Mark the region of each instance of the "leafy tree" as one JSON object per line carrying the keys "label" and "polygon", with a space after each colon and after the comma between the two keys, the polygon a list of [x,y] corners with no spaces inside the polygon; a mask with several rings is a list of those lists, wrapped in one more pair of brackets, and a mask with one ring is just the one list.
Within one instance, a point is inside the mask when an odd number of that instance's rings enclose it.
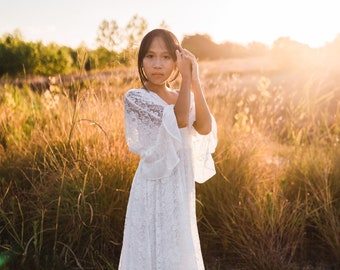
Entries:
{"label": "leafy tree", "polygon": [[117,49],[120,45],[122,37],[121,36],[121,31],[116,21],[114,20],[109,21],[105,20],[103,20],[98,29],[97,33],[97,37],[96,41],[100,48],[101,47],[108,49],[106,50],[112,51],[117,50]]}
{"label": "leafy tree", "polygon": [[269,50],[269,47],[263,43],[257,42],[254,41],[254,42],[249,43],[247,46],[249,53],[250,56],[262,56],[268,54]]}
{"label": "leafy tree", "polygon": [[72,70],[73,62],[69,49],[69,48],[64,46],[62,47],[54,43],[48,44],[50,45],[44,46],[40,41],[36,47],[39,57],[39,61],[37,67],[36,65],[35,74],[44,75],[50,75],[68,73]]}
{"label": "leafy tree", "polygon": [[0,40],[0,76],[6,74],[13,76],[23,75],[27,74],[32,75],[51,75],[71,72],[74,67],[73,53],[71,48],[64,46],[60,46],[56,44],[50,44],[46,46],[40,41],[36,43],[30,42],[25,42],[22,38],[21,32],[17,30],[12,34],[5,34]]}
{"label": "leafy tree", "polygon": [[271,57],[278,67],[284,70],[286,69],[297,68],[301,67],[307,63],[309,59],[308,58],[311,48],[306,45],[290,39],[289,37],[281,37],[274,41],[273,46],[271,52]]}
{"label": "leafy tree", "polygon": [[196,57],[202,60],[211,59],[216,59],[220,57],[220,56],[217,44],[216,44],[212,41],[210,36],[206,34],[202,35],[201,34],[198,34],[190,36],[185,36],[183,40],[181,45],[185,48],[192,52],[192,53],[196,55]]}
{"label": "leafy tree", "polygon": [[141,40],[144,35],[148,25],[146,20],[138,15],[134,15],[124,29],[119,27],[119,26],[115,20],[108,21],[104,20],[99,26],[97,34],[97,40],[98,48],[92,52],[90,58],[91,66],[95,66],[97,68],[102,68],[111,67],[117,63],[131,64],[132,59],[135,59],[137,45]]}
{"label": "leafy tree", "polygon": [[89,57],[90,65],[91,69],[104,69],[108,68],[113,67],[118,63],[121,63],[120,55],[118,53],[110,51],[106,48],[104,47],[100,47],[95,50],[91,51]]}
{"label": "leafy tree", "polygon": [[148,26],[147,22],[144,18],[137,16],[139,15],[134,15],[128,23],[125,28],[124,32],[124,36],[125,44],[123,52],[122,50],[123,55],[123,59],[126,64],[132,64],[136,61],[137,55],[137,50],[138,46],[146,32]]}
{"label": "leafy tree", "polygon": [[340,55],[340,34],[338,34],[334,39],[333,41],[325,45],[323,49],[329,54],[330,54],[338,58]]}
{"label": "leafy tree", "polygon": [[134,15],[127,25],[124,32],[126,33],[125,35],[126,43],[127,41],[126,49],[132,49],[138,46],[138,45],[142,39],[148,26],[147,22],[144,18],[137,16],[139,15]]}
{"label": "leafy tree", "polygon": [[218,53],[219,51],[220,57],[221,58],[237,58],[244,57],[248,56],[249,53],[247,48],[241,44],[229,42],[224,42],[218,46],[219,48]]}
{"label": "leafy tree", "polygon": [[2,37],[0,44],[0,75],[8,74],[12,76],[19,74],[32,74],[34,70],[37,60],[33,43],[27,43],[21,40],[21,36],[16,35],[7,34]]}

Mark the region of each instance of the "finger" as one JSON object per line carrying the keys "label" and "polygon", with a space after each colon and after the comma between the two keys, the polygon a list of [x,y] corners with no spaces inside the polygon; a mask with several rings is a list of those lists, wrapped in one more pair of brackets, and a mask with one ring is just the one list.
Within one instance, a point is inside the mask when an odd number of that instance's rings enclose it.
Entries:
{"label": "finger", "polygon": [[187,58],[188,54],[186,49],[182,49],[182,52],[181,50],[183,57],[186,56]]}
{"label": "finger", "polygon": [[183,49],[183,51],[182,55],[189,59],[193,62],[197,60],[196,59],[195,55],[188,50],[187,49]]}
{"label": "finger", "polygon": [[194,54],[187,50],[186,49],[186,53],[189,57],[193,58],[196,58]]}

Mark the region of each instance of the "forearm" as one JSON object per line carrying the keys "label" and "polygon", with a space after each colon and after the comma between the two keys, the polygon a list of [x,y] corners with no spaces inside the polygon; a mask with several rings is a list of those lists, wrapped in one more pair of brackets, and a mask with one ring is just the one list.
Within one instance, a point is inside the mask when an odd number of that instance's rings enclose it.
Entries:
{"label": "forearm", "polygon": [[174,107],[174,110],[177,121],[178,127],[181,128],[188,126],[189,119],[190,101],[190,89],[191,79],[190,77],[188,78],[183,78],[182,81],[178,98]]}
{"label": "forearm", "polygon": [[203,135],[209,134],[212,128],[212,121],[210,111],[204,95],[203,92],[199,79],[192,81],[192,87],[194,94],[195,101],[196,115],[196,120],[193,125],[197,132]]}

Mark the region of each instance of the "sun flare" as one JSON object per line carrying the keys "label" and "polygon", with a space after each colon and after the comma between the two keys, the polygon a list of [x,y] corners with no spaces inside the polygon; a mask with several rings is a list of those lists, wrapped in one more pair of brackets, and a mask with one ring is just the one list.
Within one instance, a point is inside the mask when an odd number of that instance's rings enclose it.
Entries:
{"label": "sun flare", "polygon": [[[124,27],[133,16],[137,14],[147,20],[150,29],[158,27],[163,21],[179,37],[197,34],[208,34],[215,42],[220,43],[228,41],[237,43],[246,44],[255,41],[270,45],[280,37],[289,37],[294,40],[308,45],[312,47],[319,47],[333,41],[340,32],[340,17],[338,13],[337,1],[333,0],[235,0],[214,0],[208,1],[199,0],[191,1],[174,0],[170,2],[165,2],[160,5],[158,0],[134,1],[133,5],[128,1],[108,0],[98,0],[94,3],[87,3],[79,7],[76,2],[63,0],[52,5],[38,0],[32,0],[28,2],[24,0],[18,0],[14,2],[10,0],[6,5],[6,12],[2,12],[0,19],[0,35],[11,32],[15,29],[20,29],[26,39],[32,41],[41,40],[45,42],[56,42],[60,44],[76,47],[83,42],[94,48],[96,44],[96,35],[100,22],[105,19],[117,21],[119,27]],[[52,9],[55,14],[63,14],[63,21],[57,16],[47,16]],[[85,14],[95,14],[95,16],[89,16]]]}
{"label": "sun flare", "polygon": [[319,47],[325,45],[325,43],[333,41],[340,32],[338,15],[337,17],[336,8],[332,8],[330,1],[281,1],[283,2],[264,0],[257,1],[235,1],[221,2],[219,9],[209,22],[211,25],[209,33],[216,42],[233,41],[243,43],[248,43],[254,41],[262,42],[270,45],[277,39],[281,37],[288,37],[296,41],[303,43],[312,47]]}

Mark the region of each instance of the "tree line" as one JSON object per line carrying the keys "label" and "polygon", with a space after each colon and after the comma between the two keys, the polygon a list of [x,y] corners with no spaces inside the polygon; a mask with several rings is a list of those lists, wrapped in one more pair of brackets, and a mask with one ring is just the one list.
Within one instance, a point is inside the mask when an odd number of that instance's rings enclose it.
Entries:
{"label": "tree line", "polygon": [[100,70],[114,67],[118,65],[130,65],[136,52],[136,45],[144,34],[148,26],[144,18],[135,15],[124,28],[119,27],[115,20],[109,21],[105,20],[99,25],[97,33],[97,48],[92,50],[83,45],[75,49],[70,47],[52,43],[46,45],[39,41],[37,42],[25,41],[19,29],[11,33],[7,33],[0,37],[0,76],[8,75],[9,76],[37,75],[46,76],[58,74],[68,74],[76,71],[80,68],[87,70]]}
{"label": "tree line", "polygon": [[[46,76],[58,74],[69,74],[83,68],[86,70],[100,70],[112,68],[118,65],[130,65],[135,63],[137,49],[140,41],[146,32],[148,24],[144,18],[134,15],[125,27],[120,27],[115,20],[103,20],[98,28],[96,41],[98,48],[90,50],[85,46],[80,46],[76,49],[52,43],[45,45],[41,41],[33,42],[24,40],[19,30],[5,34],[0,39],[0,76],[12,76],[37,75]],[[248,57],[256,56],[271,55],[275,60],[283,65],[289,66],[304,60],[314,54],[316,49],[312,49],[305,45],[292,40],[287,37],[282,37],[275,41],[271,47],[259,42],[252,42],[246,45],[242,45],[237,43],[227,42],[221,44],[217,44],[206,34],[186,35],[181,42],[182,46],[190,50],[201,60],[211,60]],[[326,50],[339,56],[340,52],[340,36],[337,36],[332,43],[325,45],[325,47],[318,49],[318,53]],[[159,26],[163,28],[168,28],[164,21]]]}
{"label": "tree line", "polygon": [[69,74],[76,71],[80,68],[85,68],[85,70],[98,69],[103,69],[111,67],[116,63],[127,65],[130,60],[125,53],[118,53],[101,46],[94,50],[90,50],[84,46],[74,49],[73,48],[52,43],[45,45],[41,42],[28,42],[23,40],[20,35],[14,34],[5,34],[0,40],[0,76],[8,75],[12,77],[16,76],[33,75],[37,75],[46,76],[58,74]]}

